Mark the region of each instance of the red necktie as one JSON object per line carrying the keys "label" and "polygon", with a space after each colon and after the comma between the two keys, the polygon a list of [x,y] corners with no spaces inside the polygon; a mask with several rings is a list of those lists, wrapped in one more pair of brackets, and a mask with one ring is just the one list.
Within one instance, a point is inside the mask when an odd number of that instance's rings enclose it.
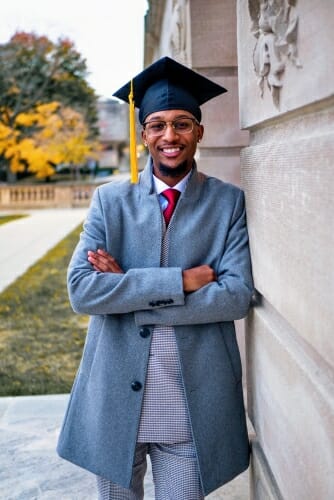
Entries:
{"label": "red necktie", "polygon": [[166,209],[164,210],[163,214],[165,219],[166,225],[167,226],[171,218],[177,202],[180,195],[180,191],[170,188],[165,190],[161,193],[168,201],[168,205]]}

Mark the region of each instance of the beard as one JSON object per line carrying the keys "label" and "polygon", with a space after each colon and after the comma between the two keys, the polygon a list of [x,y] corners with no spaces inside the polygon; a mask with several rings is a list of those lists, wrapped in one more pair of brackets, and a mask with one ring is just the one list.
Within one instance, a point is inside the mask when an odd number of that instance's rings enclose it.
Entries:
{"label": "beard", "polygon": [[158,169],[162,175],[167,176],[173,178],[182,176],[184,174],[188,173],[189,169],[187,160],[185,160],[177,166],[175,167],[170,167],[162,163],[159,163],[158,168]]}

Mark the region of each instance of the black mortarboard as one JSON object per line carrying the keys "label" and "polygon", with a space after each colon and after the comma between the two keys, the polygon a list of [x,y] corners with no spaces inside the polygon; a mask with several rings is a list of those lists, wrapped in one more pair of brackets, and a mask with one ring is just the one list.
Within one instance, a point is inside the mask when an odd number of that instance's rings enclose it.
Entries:
{"label": "black mortarboard", "polygon": [[201,115],[200,105],[225,92],[226,89],[198,73],[168,57],[163,57],[146,68],[129,82],[112,95],[130,104],[130,154],[131,182],[136,183],[138,179],[136,140],[135,127],[135,107],[139,108],[139,120],[142,125],[147,116],[153,112],[176,109],[189,111],[200,123]]}
{"label": "black mortarboard", "polygon": [[[211,99],[225,92],[226,89],[198,73],[168,57],[163,57],[145,69],[133,78],[133,96],[135,107],[139,108],[139,119],[142,124],[146,117],[153,112],[174,109],[181,109],[186,110],[193,114],[199,122],[201,119],[201,112],[199,106]],[[112,95],[128,103],[131,87],[131,81]]]}

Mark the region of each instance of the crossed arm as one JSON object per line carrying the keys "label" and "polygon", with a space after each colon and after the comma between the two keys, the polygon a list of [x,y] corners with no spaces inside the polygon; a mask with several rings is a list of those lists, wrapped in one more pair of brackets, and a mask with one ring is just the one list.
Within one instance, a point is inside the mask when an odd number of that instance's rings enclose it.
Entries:
{"label": "crossed arm", "polygon": [[209,255],[210,263],[184,269],[177,266],[165,268],[156,266],[157,262],[151,267],[141,267],[139,260],[134,259],[135,264],[131,267],[132,260],[128,259],[126,271],[121,267],[119,257],[121,250],[117,241],[114,246],[117,252],[117,257],[105,251],[106,240],[110,241],[111,235],[105,233],[105,224],[98,191],[90,213],[85,223],[84,229],[68,268],[67,282],[70,301],[74,311],[82,314],[105,315],[134,313],[136,325],[149,324],[170,324],[174,325],[197,324],[227,321],[243,318],[247,313],[253,290],[243,196],[239,195],[229,219],[224,222],[230,224],[223,243],[224,224],[219,238],[220,246]]}
{"label": "crossed arm", "polygon": [[[184,292],[188,293],[193,292],[212,282],[217,281],[217,277],[213,269],[207,265],[201,265],[183,271],[182,274],[183,288]],[[96,252],[92,251],[88,251],[88,260],[96,271],[102,272],[106,272],[123,274],[123,271],[117,262],[115,258],[102,249],[98,249]]]}

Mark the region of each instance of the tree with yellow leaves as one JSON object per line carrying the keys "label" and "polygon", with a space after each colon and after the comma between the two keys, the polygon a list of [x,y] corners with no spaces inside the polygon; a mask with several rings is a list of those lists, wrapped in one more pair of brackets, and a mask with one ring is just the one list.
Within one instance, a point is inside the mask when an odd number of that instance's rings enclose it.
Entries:
{"label": "tree with yellow leaves", "polygon": [[5,164],[13,174],[27,170],[33,173],[39,178],[48,177],[54,173],[54,166],[63,162],[80,165],[90,158],[96,157],[98,149],[96,139],[97,133],[96,124],[97,118],[96,105],[97,97],[86,81],[86,64],[69,40],[60,40],[55,44],[46,37],[25,33],[16,33],[7,44],[0,45],[0,163]]}
{"label": "tree with yellow leaves", "polygon": [[[36,105],[35,110],[17,115],[13,128],[5,127],[0,128],[0,152],[8,161],[13,173],[22,172],[26,168],[40,178],[50,177],[54,172],[54,166],[60,163],[67,163],[75,165],[81,165],[89,158],[97,158],[99,147],[98,143],[89,137],[88,128],[81,114],[70,108],[61,106],[57,101],[46,104]],[[22,127],[25,131],[30,130],[29,137],[23,136],[19,132]]]}

